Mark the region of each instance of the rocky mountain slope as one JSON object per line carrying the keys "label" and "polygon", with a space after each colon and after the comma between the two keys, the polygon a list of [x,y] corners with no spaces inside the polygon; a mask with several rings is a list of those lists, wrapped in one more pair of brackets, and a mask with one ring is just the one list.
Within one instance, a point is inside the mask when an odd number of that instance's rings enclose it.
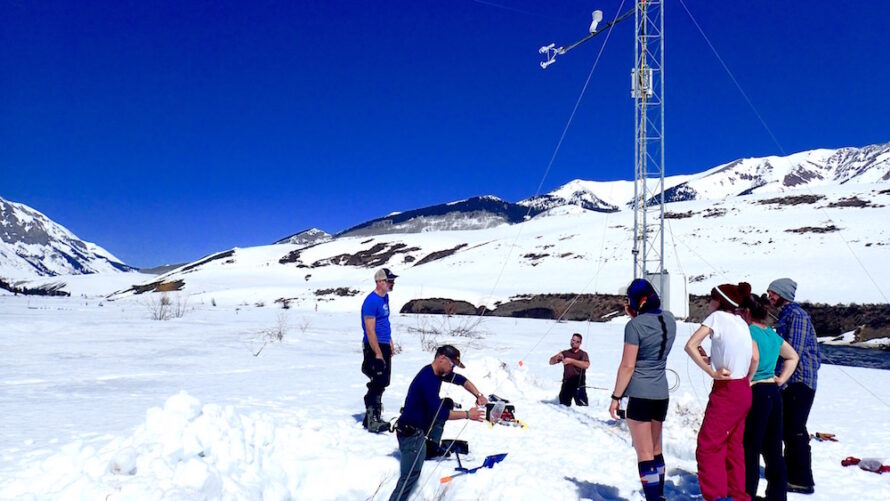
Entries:
{"label": "rocky mountain slope", "polygon": [[76,275],[106,272],[124,272],[133,270],[106,250],[96,244],[84,241],[65,228],[31,207],[0,198],[0,277],[9,281],[61,275]]}
{"label": "rocky mountain slope", "polygon": [[[696,175],[671,176],[664,179],[664,194],[667,202],[695,200],[717,200],[753,194],[782,193],[790,190],[813,189],[835,185],[880,183],[890,181],[890,142],[861,148],[819,149],[783,156],[740,159],[715,167]],[[503,224],[516,224],[555,208],[570,206],[596,212],[613,212],[633,206],[634,183],[630,181],[601,182],[574,180],[552,191],[513,203],[490,195],[471,198],[392,214],[368,221],[341,232],[337,236],[361,236],[432,231],[452,231],[489,228]]]}

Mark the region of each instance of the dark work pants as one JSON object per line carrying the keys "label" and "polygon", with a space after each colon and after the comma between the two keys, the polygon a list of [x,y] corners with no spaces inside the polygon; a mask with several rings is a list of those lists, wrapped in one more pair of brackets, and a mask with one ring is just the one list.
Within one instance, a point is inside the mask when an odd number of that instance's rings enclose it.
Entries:
{"label": "dark work pants", "polygon": [[814,482],[811,465],[811,451],[809,443],[809,435],[806,425],[816,392],[801,382],[790,383],[782,392],[783,410],[783,438],[785,446],[785,458],[787,469],[787,482],[798,486],[809,487],[814,486]]}
{"label": "dark work pants", "polygon": [[578,406],[588,406],[588,397],[581,376],[577,376],[563,381],[559,395],[560,404],[570,407],[573,399]]}
{"label": "dark work pants", "polygon": [[379,367],[380,362],[376,357],[368,342],[363,342],[363,362],[361,367],[362,373],[366,375],[370,380],[367,384],[368,391],[364,397],[365,408],[373,407],[381,401],[382,395],[386,387],[390,384],[391,372],[391,347],[389,343],[381,343],[379,344],[383,357],[383,368]]}
{"label": "dark work pants", "polygon": [[752,385],[752,405],[746,418],[743,443],[745,454],[745,490],[753,499],[756,494],[760,476],[760,455],[764,456],[765,474],[767,482],[766,497],[767,501],[783,501],[787,499],[786,488],[786,469],[782,451],[782,399],[778,386],[771,382]]}
{"label": "dark work pants", "polygon": [[400,476],[393,492],[390,497],[390,501],[396,501],[407,500],[418,482],[424,461],[426,457],[426,441],[423,430],[415,429],[412,433],[407,435],[400,433],[397,434],[400,453]]}
{"label": "dark work pants", "polygon": [[400,454],[400,475],[395,488],[389,501],[396,501],[407,500],[418,482],[424,461],[427,457],[429,447],[438,448],[444,428],[445,420],[439,420],[431,427],[428,440],[424,435],[425,431],[418,428],[412,429],[410,433],[397,432]]}

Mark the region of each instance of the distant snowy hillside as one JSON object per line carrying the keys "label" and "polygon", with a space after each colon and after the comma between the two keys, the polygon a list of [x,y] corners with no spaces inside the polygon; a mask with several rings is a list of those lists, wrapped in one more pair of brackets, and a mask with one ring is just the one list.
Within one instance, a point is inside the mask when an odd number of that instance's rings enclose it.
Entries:
{"label": "distant snowy hillside", "polygon": [[[409,300],[421,298],[451,298],[489,307],[519,295],[547,293],[619,293],[633,275],[632,244],[633,214],[627,207],[615,212],[594,212],[566,205],[517,224],[465,230],[389,233],[382,235],[347,235],[310,247],[286,244],[234,249],[210,256],[114,296],[119,299],[155,290],[180,290],[194,301],[235,304],[286,303],[339,311],[356,310],[373,284],[373,270],[385,265],[399,275],[391,301],[396,312]],[[694,200],[670,204],[666,213],[665,265],[671,273],[687,275],[690,293],[705,294],[718,283],[748,281],[760,292],[775,278],[789,276],[799,281],[799,299],[827,303],[886,303],[889,292],[874,285],[890,283],[890,269],[886,265],[890,243],[890,226],[875,222],[890,221],[890,183],[877,184],[850,184],[810,188],[778,194],[732,197],[722,201]]]}
{"label": "distant snowy hillside", "polygon": [[57,224],[41,213],[23,204],[8,201],[0,197],[0,277],[12,280],[21,280],[69,274],[74,275],[107,272],[124,272],[133,270],[107,251],[93,243],[83,241],[61,225]]}
{"label": "distant snowy hillside", "polygon": [[890,181],[890,143],[859,148],[821,149],[798,153],[783,157],[772,157],[742,159],[718,166],[665,190],[666,200],[671,202],[695,199],[709,199],[714,200],[753,193],[778,193],[805,187],[811,188],[844,184],[869,184]]}
{"label": "distant snowy hillside", "polygon": [[302,246],[308,246],[329,241],[334,237],[322,230],[315,228],[310,228],[284,238],[273,243],[276,244],[292,244]]}
{"label": "distant snowy hillside", "polygon": [[[777,193],[805,187],[824,187],[849,183],[858,184],[878,183],[890,180],[890,143],[856,148],[820,149],[779,157],[739,159],[695,175],[671,176],[664,179],[664,191],[667,202],[708,199],[717,200],[754,193]],[[534,196],[514,204],[494,196],[484,196],[391,214],[352,227],[336,236],[368,236],[399,233],[416,233],[428,231],[454,231],[489,228],[503,224],[515,224],[558,207],[573,206],[596,212],[612,212],[632,206],[634,198],[634,181],[601,182],[574,180],[548,193]]]}
{"label": "distant snowy hillside", "polygon": [[529,208],[505,201],[495,196],[480,196],[463,200],[402,212],[398,212],[354,226],[337,235],[338,237],[376,235],[396,233],[415,233],[431,231],[457,231],[489,228],[504,224],[510,224],[523,221],[527,215],[532,217],[542,211],[534,209],[531,214]]}
{"label": "distant snowy hillside", "polygon": [[[594,182],[596,181],[574,180],[551,192],[526,199],[519,202],[520,205],[532,207],[538,210],[546,210],[557,207],[569,205],[577,206],[589,210],[605,212],[615,211],[627,206],[631,206],[634,198],[634,181],[628,181]],[[665,178],[665,187],[670,188],[688,180],[692,176],[673,176]]]}

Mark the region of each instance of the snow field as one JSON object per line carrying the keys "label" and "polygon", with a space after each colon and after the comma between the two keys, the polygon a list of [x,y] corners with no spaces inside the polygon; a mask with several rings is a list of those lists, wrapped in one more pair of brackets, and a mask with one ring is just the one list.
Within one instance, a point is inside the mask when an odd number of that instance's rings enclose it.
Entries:
{"label": "snow field", "polygon": [[[398,476],[398,451],[393,434],[369,435],[360,425],[365,378],[360,374],[360,335],[358,313],[322,313],[266,307],[215,308],[198,303],[182,318],[165,322],[151,321],[141,305],[132,301],[116,301],[101,307],[74,299],[2,297],[0,307],[4,328],[0,349],[15,354],[0,370],[0,399],[9,427],[0,439],[0,499],[387,499]],[[463,465],[476,467],[486,455],[507,452],[507,459],[494,467],[441,484],[438,479],[454,473],[454,458],[425,462],[418,499],[641,499],[635,456],[625,425],[610,420],[607,409],[622,346],[624,318],[605,324],[485,318],[472,337],[441,337],[437,341],[457,344],[468,367],[461,371],[483,391],[510,399],[528,430],[454,420],[448,423],[443,437],[469,440],[470,452]],[[803,499],[839,499],[855,491],[858,500],[890,498],[890,477],[839,466],[845,456],[882,457],[890,444],[890,429],[884,425],[890,415],[890,372],[823,365],[809,431],[833,432],[841,442],[812,442],[817,494]],[[672,397],[664,437],[669,499],[697,499],[694,446],[710,383],[681,349],[695,326],[681,323],[669,361],[668,383],[680,382]],[[395,357],[392,383],[384,395],[384,417],[394,417],[416,372],[433,358],[410,328],[422,324],[418,316],[393,316],[395,338],[403,351]],[[581,332],[592,363],[588,375],[590,408],[562,408],[556,402],[562,368],[546,363],[551,355],[567,347],[571,332]],[[270,343],[255,357],[258,333],[274,325],[283,310],[292,324],[282,343]],[[444,383],[442,392],[467,408],[473,399],[464,389]],[[422,317],[431,325],[446,325],[446,317]],[[301,319],[310,324],[304,329],[294,327]]]}

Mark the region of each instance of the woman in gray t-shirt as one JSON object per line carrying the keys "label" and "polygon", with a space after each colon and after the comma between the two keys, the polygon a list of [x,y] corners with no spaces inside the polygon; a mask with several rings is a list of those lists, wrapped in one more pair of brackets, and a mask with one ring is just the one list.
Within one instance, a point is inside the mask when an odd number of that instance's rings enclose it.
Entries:
{"label": "woman in gray t-shirt", "polygon": [[660,299],[651,284],[643,279],[635,279],[628,288],[625,310],[631,318],[625,329],[624,349],[609,410],[613,419],[618,419],[619,402],[624,396],[628,397],[626,412],[627,423],[637,455],[640,478],[647,501],[658,500],[664,496],[664,461],[661,444],[662,427],[667,413],[669,399],[668,386],[665,374],[666,361],[676,336],[676,321],[670,312],[661,310]]}

